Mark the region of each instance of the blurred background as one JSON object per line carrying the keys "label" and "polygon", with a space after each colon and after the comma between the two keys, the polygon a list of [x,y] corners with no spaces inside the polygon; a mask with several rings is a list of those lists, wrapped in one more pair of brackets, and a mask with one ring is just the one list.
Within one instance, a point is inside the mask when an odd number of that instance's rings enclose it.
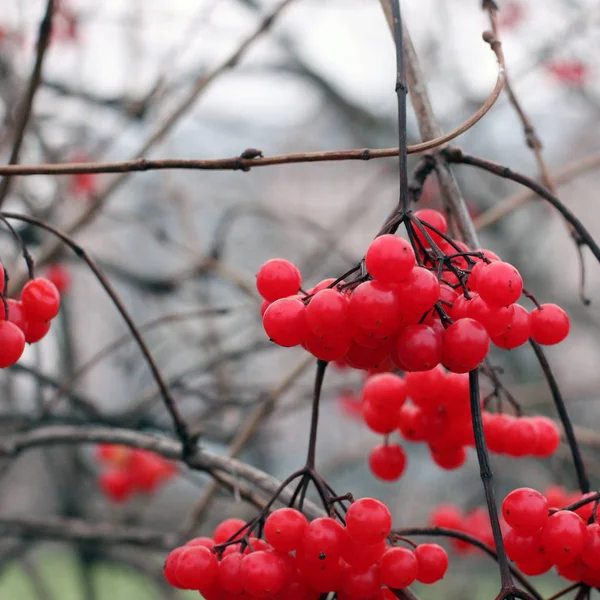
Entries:
{"label": "blurred background", "polygon": [[[139,325],[152,323],[143,333],[187,420],[206,448],[225,455],[239,443],[240,428],[267,405],[273,410],[240,450],[240,458],[281,479],[302,464],[306,448],[313,369],[300,348],[283,349],[270,344],[262,329],[253,275],[265,260],[277,255],[294,261],[302,271],[305,288],[343,273],[359,259],[398,197],[397,159],[275,166],[246,172],[158,171],[129,175],[74,237],[104,269]],[[61,0],[57,5],[49,50],[22,152],[22,163],[126,160],[134,156],[209,73],[217,74],[144,156],[148,158],[214,158],[236,156],[250,146],[268,155],[324,150],[397,146],[394,46],[379,3],[374,0],[293,0],[265,33],[249,44],[232,70],[219,68],[279,5],[271,0]],[[183,470],[153,495],[139,495],[123,504],[112,503],[98,488],[100,468],[92,447],[36,449],[0,466],[0,600],[127,600],[179,597],[161,582],[162,550],[122,545],[57,543],[48,535],[21,536],[5,524],[18,519],[76,518],[91,522],[146,526],[167,533],[180,532],[212,484],[207,476]],[[172,436],[170,421],[145,362],[130,340],[97,353],[127,333],[123,321],[88,269],[66,251],[51,260],[64,278],[63,307],[52,333],[0,377],[0,437],[44,423],[112,423]],[[515,89],[544,146],[544,155],[559,185],[560,197],[596,237],[600,237],[599,186],[600,81],[597,73],[600,4],[594,0],[499,0],[499,24],[508,69]],[[547,352],[579,433],[595,486],[599,472],[598,396],[600,268],[585,251],[587,307],[581,303],[579,257],[564,222],[547,206],[532,199],[497,219],[486,212],[523,195],[516,185],[461,166],[455,171],[484,245],[516,265],[540,302],[557,302],[569,312],[573,325],[568,340]],[[318,451],[319,470],[338,492],[377,496],[392,506],[397,526],[426,525],[432,507],[447,501],[468,510],[484,504],[475,453],[461,470],[446,473],[432,463],[424,446],[405,444],[409,467],[398,484],[382,484],[368,472],[366,457],[379,438],[349,414],[344,398],[360,392],[362,374],[331,369],[326,378]],[[480,36],[489,25],[478,0],[425,0],[401,3],[443,131],[449,131],[475,112],[488,96],[496,80],[495,58]],[[5,164],[12,146],[14,118],[34,61],[38,26],[47,4],[40,0],[2,0],[0,7],[0,156]],[[64,230],[113,184],[114,175],[15,177],[5,208],[38,216]],[[486,117],[455,144],[537,178],[536,163],[513,108],[503,95]],[[574,490],[577,483],[565,448],[549,461],[493,457],[499,496],[522,484],[542,489],[553,481]],[[554,414],[547,386],[527,345],[511,352],[496,351],[492,359],[506,369],[503,380],[528,413]],[[423,598],[487,598],[497,594],[496,566],[482,557],[452,558],[445,583],[416,590]],[[195,534],[208,536],[222,518],[253,516],[254,510],[222,490],[196,514]],[[22,272],[23,262],[7,231],[1,230],[2,259],[10,274]],[[33,255],[50,242],[46,233],[22,225],[18,228]],[[420,201],[424,207],[442,207],[433,178]],[[541,578],[540,589],[552,594],[558,583],[552,576]],[[419,142],[416,120],[410,112],[409,142]]]}

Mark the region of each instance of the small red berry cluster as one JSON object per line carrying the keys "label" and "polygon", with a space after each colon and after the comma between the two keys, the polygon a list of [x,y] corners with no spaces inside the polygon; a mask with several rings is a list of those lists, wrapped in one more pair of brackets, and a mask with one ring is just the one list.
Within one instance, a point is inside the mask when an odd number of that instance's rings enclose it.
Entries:
{"label": "small red berry cluster", "polygon": [[[488,511],[481,507],[477,507],[465,513],[459,508],[451,504],[442,504],[435,508],[431,513],[429,521],[431,526],[449,529],[469,535],[493,549],[495,544]],[[453,550],[459,555],[467,555],[479,552],[475,546],[464,540],[453,538],[450,542]],[[508,526],[501,515],[500,524],[503,532],[508,531]]]}
{"label": "small red berry cluster", "polygon": [[103,493],[111,500],[119,503],[127,501],[135,492],[150,494],[156,492],[159,487],[173,476],[177,470],[175,465],[158,454],[145,450],[110,444],[100,444],[96,450],[96,459],[104,467],[99,479],[99,485]]}
{"label": "small red berry cluster", "polygon": [[4,269],[0,263],[0,295],[3,299],[0,303],[0,368],[6,368],[16,363],[22,356],[26,343],[33,344],[44,338],[51,328],[51,320],[57,316],[60,306],[60,293],[54,284],[48,279],[43,277],[32,279],[26,283],[22,290],[20,300],[4,297],[6,283]]}
{"label": "small red berry cluster", "polygon": [[348,283],[328,278],[300,295],[301,273],[290,261],[278,258],[267,261],[257,273],[257,288],[264,300],[262,308],[263,326],[271,340],[284,347],[301,345],[317,358],[326,361],[342,360],[355,369],[391,370],[394,366],[408,372],[431,370],[440,363],[454,373],[465,373],[476,368],[487,355],[491,342],[500,348],[511,349],[523,345],[530,337],[541,344],[550,345],[560,343],[569,333],[570,322],[566,313],[555,304],[544,304],[529,312],[517,303],[523,291],[523,281],[517,269],[488,250],[471,251],[463,244],[446,236],[447,225],[442,213],[426,208],[412,217],[419,226],[409,230],[412,243],[389,233],[376,237],[367,250],[362,271],[357,280]]}
{"label": "small red berry cluster", "polygon": [[267,517],[262,528],[263,539],[254,537],[248,530],[248,525],[239,519],[228,519],[217,527],[212,538],[197,538],[172,551],[165,562],[164,573],[168,582],[176,588],[198,590],[206,600],[227,600],[242,596],[246,598],[268,598],[272,600],[316,600],[325,593],[335,592],[339,600],[365,599],[392,600],[396,596],[389,590],[407,587],[415,581],[430,584],[442,579],[448,567],[448,556],[443,548],[435,544],[424,544],[411,548],[389,545],[392,517],[387,507],[379,500],[364,498],[351,504],[347,511],[345,526],[331,517],[317,518],[309,523],[303,513],[291,508],[278,509]]}
{"label": "small red berry cluster", "polygon": [[[362,416],[367,426],[373,431],[387,436],[397,429],[405,440],[412,442],[424,442],[428,444],[433,461],[440,467],[447,470],[456,469],[463,465],[467,457],[466,447],[475,445],[471,419],[469,381],[468,375],[446,372],[439,366],[428,371],[407,373],[404,378],[393,373],[382,373],[369,376],[363,386],[361,400]],[[483,411],[484,425],[489,451],[516,457],[526,456],[549,457],[556,451],[560,443],[560,431],[553,421],[544,416],[518,417],[501,413],[495,414]],[[401,445],[390,443],[386,438],[385,442],[372,450],[369,459],[370,468],[373,474],[382,480],[391,481],[397,480],[404,472],[406,464],[406,456]]]}
{"label": "small red berry cluster", "polygon": [[522,572],[531,576],[544,574],[555,566],[558,574],[570,581],[583,582],[593,587],[600,586],[600,526],[596,521],[594,510],[596,494],[585,495],[589,501],[575,511],[552,507],[545,495],[531,488],[520,488],[507,495],[502,504],[502,512],[506,522],[510,527],[503,537],[507,555],[514,561]]}

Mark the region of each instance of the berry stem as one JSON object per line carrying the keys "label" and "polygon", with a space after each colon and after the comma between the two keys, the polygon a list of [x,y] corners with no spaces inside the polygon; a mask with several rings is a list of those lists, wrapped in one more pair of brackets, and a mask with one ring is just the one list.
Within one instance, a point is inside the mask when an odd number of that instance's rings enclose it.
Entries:
{"label": "berry stem", "polygon": [[497,553],[501,579],[502,591],[515,589],[508,559],[505,550],[500,526],[493,482],[493,476],[485,439],[480,402],[479,379],[479,372],[477,368],[469,372],[470,402],[475,443],[481,478],[483,483],[487,507],[493,534],[495,548]]}
{"label": "berry stem", "polygon": [[531,338],[529,341],[539,363],[550,388],[555,407],[563,427],[573,460],[580,490],[584,495],[590,491],[590,483],[579,445],[563,398],[549,363],[544,352],[538,343]]}
{"label": "berry stem", "polygon": [[326,368],[329,362],[318,360],[314,386],[312,407],[310,433],[308,451],[307,455],[306,468],[311,470],[315,470],[316,451],[317,433],[319,416],[320,396]]}
{"label": "berry stem", "polygon": [[399,205],[404,213],[408,209],[410,200],[408,185],[407,148],[407,98],[408,88],[406,78],[406,72],[403,43],[403,31],[400,4],[399,0],[392,0],[393,32],[396,50],[396,63],[397,67],[395,91],[397,95],[398,103],[399,170],[400,184],[400,192]]}

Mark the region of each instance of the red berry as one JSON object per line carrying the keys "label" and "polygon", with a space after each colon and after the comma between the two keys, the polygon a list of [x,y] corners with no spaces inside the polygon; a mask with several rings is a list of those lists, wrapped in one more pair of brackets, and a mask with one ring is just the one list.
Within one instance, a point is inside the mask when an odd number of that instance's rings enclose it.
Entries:
{"label": "red berry", "polygon": [[451,529],[460,530],[463,525],[463,514],[456,506],[446,504],[448,505],[441,505],[434,509],[430,517],[430,522],[432,526]]}
{"label": "red berry", "polygon": [[339,592],[343,595],[346,594],[351,598],[359,599],[360,598],[371,598],[378,592],[381,587],[380,580],[380,572],[379,565],[374,564],[361,569],[347,565],[344,571]]}
{"label": "red berry", "polygon": [[71,277],[67,268],[63,265],[59,263],[54,263],[56,264],[49,265],[45,275],[47,279],[53,283],[61,295],[67,292],[71,282]]}
{"label": "red berry", "polygon": [[301,274],[297,267],[292,263],[284,259],[274,258],[264,263],[259,270],[256,276],[256,283],[258,291],[263,298],[270,301],[274,301],[297,293],[301,285]]}
{"label": "red berry", "polygon": [[266,333],[274,342],[281,346],[290,347],[301,344],[307,338],[307,331],[305,314],[306,310],[304,304],[300,300],[292,297],[278,299],[271,303],[263,315],[263,325]]}
{"label": "red berry", "polygon": [[532,559],[522,562],[518,562],[516,565],[520,571],[529,576],[536,576],[544,574],[552,568],[552,563],[543,555],[541,554]]}
{"label": "red berry", "polygon": [[179,556],[174,571],[174,577],[179,587],[183,589],[194,590],[198,590],[210,587],[217,579],[219,567],[216,556],[207,548],[203,546],[185,546],[183,551]]}
{"label": "red berry", "polygon": [[484,326],[474,319],[466,318],[455,322],[447,328],[442,336],[442,362],[451,372],[463,373],[475,369],[487,355],[489,348],[489,336]]}
{"label": "red berry", "polygon": [[401,282],[407,279],[415,265],[415,255],[412,247],[408,241],[394,235],[386,234],[376,238],[370,245],[365,256],[365,263],[368,271],[374,279],[386,284],[392,284]]}
{"label": "red berry", "polygon": [[407,280],[395,286],[395,290],[399,301],[399,306],[402,317],[405,324],[414,324],[418,323],[423,314],[433,307],[440,297],[440,284],[436,276],[431,271],[419,266],[413,268]]}
{"label": "red berry", "polygon": [[531,331],[531,336],[534,340],[543,345],[551,345],[558,344],[566,338],[570,329],[570,319],[564,310],[555,304],[543,304],[540,308],[536,308],[530,313]]}
{"label": "red berry", "polygon": [[525,417],[511,419],[509,422],[504,433],[505,437],[503,450],[505,454],[514,457],[520,457],[532,455],[538,444],[538,432],[535,420]]}
{"label": "red berry", "polygon": [[465,448],[461,446],[459,446],[448,450],[438,451],[431,450],[431,456],[434,462],[441,468],[447,470],[454,470],[459,468],[466,462],[467,456],[467,452]]}
{"label": "red berry", "polygon": [[426,424],[423,411],[418,407],[406,403],[399,411],[398,420],[399,431],[406,440],[413,442],[425,441],[427,435]]}
{"label": "red berry", "polygon": [[348,326],[349,316],[349,304],[347,298],[334,289],[324,289],[314,294],[306,308],[306,321],[309,328],[317,335],[335,332],[344,329]]}
{"label": "red berry", "polygon": [[581,554],[581,561],[589,567],[597,571],[600,571],[600,525],[597,523],[593,523],[587,526],[587,540]]}
{"label": "red berry", "polygon": [[29,319],[39,321],[45,321],[53,319],[58,314],[60,305],[60,295],[57,288],[52,282],[45,278],[36,278],[26,283],[21,293],[21,301],[23,308]]}
{"label": "red berry", "polygon": [[109,468],[100,475],[99,482],[100,487],[105,495],[114,502],[124,502],[132,496],[134,489],[133,480],[129,471],[121,468]]}
{"label": "red berry", "polygon": [[521,535],[519,531],[511,528],[503,535],[506,553],[510,559],[516,562],[527,562],[537,555],[541,555],[541,551],[540,536],[536,534],[532,536]]}
{"label": "red berry", "polygon": [[177,565],[179,558],[184,551],[186,547],[177,547],[169,553],[166,560],[164,564],[163,571],[165,578],[169,584],[177,588],[181,588],[175,577],[175,569]]}
{"label": "red berry", "polygon": [[275,553],[263,551],[256,551],[244,556],[241,563],[240,576],[243,584],[243,588],[248,594],[261,597],[276,594],[283,588],[286,583],[286,570],[285,565],[279,556]]}
{"label": "red berry", "polygon": [[409,325],[401,330],[396,339],[395,346],[395,355],[391,357],[397,359],[397,366],[407,371],[427,371],[437,366],[441,360],[441,337],[432,329],[426,325]]}
{"label": "red berry", "polygon": [[218,580],[221,587],[230,594],[234,594],[239,595],[243,593],[244,589],[243,582],[241,576],[241,565],[244,555],[238,552],[223,556],[219,563],[218,574]]}
{"label": "red berry", "polygon": [[25,341],[30,344],[35,343],[39,341],[44,338],[49,331],[51,326],[51,321],[34,321],[32,320],[27,323],[25,334]]}
{"label": "red berry", "polygon": [[502,504],[502,513],[508,525],[517,530],[522,535],[532,535],[536,533],[544,526],[548,519],[548,502],[544,495],[534,489],[528,488],[520,488],[513,491],[507,495]]}
{"label": "red berry", "polygon": [[535,424],[537,431],[537,441],[532,453],[535,457],[549,457],[558,449],[561,439],[560,431],[556,423],[547,417],[543,416],[534,416],[529,419]]}
{"label": "red berry", "polygon": [[375,447],[369,454],[369,467],[372,473],[381,480],[388,481],[395,481],[401,477],[406,467],[406,455],[402,447],[396,444],[383,444]]}
{"label": "red berry", "polygon": [[21,329],[11,322],[4,320],[0,322],[0,368],[6,368],[16,363],[23,353],[25,345],[25,337]]}
{"label": "red berry", "polygon": [[337,562],[340,557],[345,534],[342,525],[334,519],[326,517],[322,517],[311,521],[305,531],[302,543],[301,554],[303,559],[311,563],[316,562],[333,564]]}
{"label": "red berry", "polygon": [[[221,544],[233,539],[239,539],[244,535],[245,531],[240,531],[245,527],[246,523],[242,520],[233,518],[231,519],[227,519],[221,522],[216,528],[213,537],[215,544]],[[232,537],[237,534],[235,538]]]}
{"label": "red berry", "polygon": [[304,343],[305,349],[319,359],[324,360],[329,362],[341,359],[346,356],[351,347],[351,340],[343,334],[345,332],[337,332],[334,334],[330,334],[318,336],[310,331],[307,331],[306,339]]}
{"label": "red berry", "polygon": [[418,545],[413,552],[417,560],[418,566],[417,580],[426,584],[432,584],[442,579],[447,571],[449,561],[447,553],[441,546],[431,543]]}
{"label": "red berry", "polygon": [[350,299],[350,315],[354,323],[365,331],[370,332],[382,337],[392,334],[397,330],[400,324],[399,309],[399,303],[395,293],[392,288],[376,281],[367,281],[357,286]]}
{"label": "red berry", "polygon": [[529,339],[531,332],[530,315],[525,308],[520,305],[516,304],[513,307],[512,319],[505,332],[498,336],[491,337],[492,342],[498,347],[506,349],[512,349],[521,346]]}
{"label": "red berry", "polygon": [[544,554],[553,564],[560,566],[572,564],[582,552],[587,542],[587,528],[583,520],[575,513],[568,511],[559,511],[549,517],[540,534],[540,539]]}
{"label": "red berry", "polygon": [[482,299],[491,306],[503,307],[514,303],[520,298],[523,287],[523,281],[517,269],[509,263],[498,261],[489,264],[479,272],[477,280],[477,290]]}
{"label": "red berry", "polygon": [[211,549],[215,546],[214,539],[207,537],[198,537],[190,540],[186,542],[185,546],[193,546],[198,545],[206,547]]}
{"label": "red berry", "polygon": [[512,321],[513,309],[512,305],[507,307],[497,307],[488,305],[479,295],[474,295],[472,299],[467,304],[467,317],[474,319],[483,325],[490,336],[498,336],[505,332],[505,331]]}
{"label": "red berry", "polygon": [[381,583],[395,589],[399,589],[407,587],[413,583],[417,577],[418,571],[418,564],[417,559],[412,551],[406,548],[400,547],[396,547],[387,549],[380,561],[380,571]]}
{"label": "red berry", "polygon": [[[444,216],[439,211],[432,209],[422,209],[417,211],[414,216],[424,223],[432,226],[443,234],[447,233],[447,222]],[[442,237],[424,224],[424,227],[432,241],[438,246],[444,241]],[[425,247],[430,247],[430,243],[428,242],[426,237],[418,228],[414,227],[414,231],[417,238],[422,242]]]}
{"label": "red berry", "polygon": [[264,527],[264,534],[265,538],[277,551],[284,552],[289,552],[297,549],[302,541],[308,522],[305,516],[300,512],[291,508],[282,508],[275,511],[266,519]]}
{"label": "red berry", "polygon": [[373,544],[386,538],[391,531],[392,523],[391,513],[385,504],[380,501],[373,498],[362,498],[351,504],[346,514],[346,526],[349,535],[357,541],[366,544]]}
{"label": "red berry", "polygon": [[342,558],[350,565],[359,569],[365,568],[373,564],[378,561],[386,550],[386,540],[384,539],[374,544],[365,544],[357,541],[348,534],[347,530],[345,530],[345,538],[342,550]]}
{"label": "red berry", "polygon": [[365,423],[373,432],[385,435],[389,434],[397,427],[397,416],[385,411],[381,411],[369,403],[365,403],[362,410]]}
{"label": "red berry", "polygon": [[395,421],[398,411],[404,403],[406,399],[406,383],[401,377],[390,373],[380,373],[367,378],[362,391],[362,401],[369,404],[380,411],[394,416]]}

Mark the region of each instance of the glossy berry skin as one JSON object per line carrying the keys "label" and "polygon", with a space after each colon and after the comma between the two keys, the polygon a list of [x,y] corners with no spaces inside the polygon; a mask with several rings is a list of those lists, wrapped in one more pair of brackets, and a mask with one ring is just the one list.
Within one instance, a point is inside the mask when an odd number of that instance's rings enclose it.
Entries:
{"label": "glossy berry skin", "polygon": [[437,544],[430,543],[428,544],[420,544],[415,548],[414,553],[418,563],[418,567],[417,580],[422,583],[428,584],[432,584],[442,579],[447,571],[449,562],[447,553],[442,547]]}
{"label": "glossy berry skin", "polygon": [[507,495],[502,504],[502,513],[507,523],[521,534],[525,536],[537,533],[546,523],[548,519],[548,502],[544,495],[534,489],[528,488],[520,488],[513,491]]}
{"label": "glossy berry skin", "polygon": [[472,319],[476,320],[484,326],[489,336],[497,336],[502,334],[507,328],[512,321],[513,306],[503,307],[496,307],[488,305],[479,295],[474,295],[473,299],[467,303],[467,316]]}
{"label": "glossy berry skin", "polygon": [[267,542],[276,550],[282,552],[290,552],[299,547],[302,541],[308,522],[305,516],[300,512],[294,509],[288,508],[282,508],[271,513],[265,522],[264,529],[264,535]]}
{"label": "glossy berry skin", "polygon": [[175,576],[175,569],[180,556],[184,551],[186,547],[177,547],[169,553],[165,561],[163,569],[164,576],[168,583],[173,587],[180,588],[180,586]]}
{"label": "glossy berry skin", "polygon": [[525,308],[520,305],[516,304],[513,307],[512,319],[505,332],[497,336],[493,336],[491,339],[496,346],[506,349],[512,349],[520,346],[527,342],[531,334],[531,330],[530,315]]}
{"label": "glossy berry skin", "polygon": [[350,315],[353,323],[365,331],[382,337],[394,333],[400,325],[399,308],[398,300],[394,291],[390,287],[375,281],[367,281],[357,286],[350,299]]}
{"label": "glossy berry skin", "polygon": [[29,321],[26,328],[25,335],[25,341],[30,344],[38,342],[46,336],[50,329],[51,325],[51,321]]}
{"label": "glossy berry skin", "polygon": [[221,544],[230,540],[233,536],[237,534],[237,539],[241,538],[245,532],[238,533],[245,525],[244,520],[232,518],[233,519],[227,519],[221,522],[216,528],[213,537],[215,544]]}
{"label": "glossy berry skin", "polygon": [[291,347],[299,345],[305,340],[307,335],[306,316],[306,308],[299,298],[291,297],[279,299],[273,302],[267,308],[263,316],[263,326],[269,338],[279,345],[285,347]]}
{"label": "glossy berry skin", "polygon": [[[447,222],[443,214],[436,210],[432,209],[422,209],[418,211],[413,215],[423,222],[432,226],[443,234],[447,233]],[[435,244],[439,245],[444,242],[443,238],[438,234],[424,225],[424,227],[430,237]],[[414,230],[416,237],[421,240],[421,241],[425,247],[430,247],[430,243],[427,238],[419,229],[415,227]]]}
{"label": "glossy berry skin", "polygon": [[591,568],[597,571],[600,571],[600,525],[597,523],[593,523],[587,526],[587,540],[582,552],[581,557],[582,562]]}
{"label": "glossy berry skin", "polygon": [[537,428],[537,440],[532,452],[533,455],[540,458],[552,456],[559,446],[561,440],[560,431],[556,423],[547,417],[543,416],[535,416],[530,418]]}
{"label": "glossy berry skin", "polygon": [[40,321],[45,321],[53,319],[58,314],[60,306],[60,295],[58,290],[52,282],[45,278],[37,278],[27,282],[23,288],[21,295],[21,301],[23,308],[29,319]]}
{"label": "glossy berry skin", "polygon": [[278,258],[274,258],[264,263],[259,270],[256,276],[256,283],[258,291],[265,300],[274,301],[297,293],[301,286],[301,275],[299,270],[294,264],[287,260]]}
{"label": "glossy berry skin", "polygon": [[513,265],[501,261],[497,261],[489,264],[479,272],[477,279],[477,291],[482,299],[490,306],[504,307],[514,303],[520,298],[523,287],[523,281],[518,271]]}
{"label": "glossy berry skin", "polygon": [[406,455],[402,447],[397,444],[383,444],[377,446],[372,449],[369,455],[369,467],[372,473],[378,478],[384,481],[394,481],[400,478],[406,469]]}
{"label": "glossy berry skin", "polygon": [[208,548],[201,546],[186,546],[183,551],[179,556],[174,571],[174,577],[181,589],[197,590],[210,587],[217,579],[219,568],[217,558]]}
{"label": "glossy berry skin", "polygon": [[305,531],[302,542],[301,554],[308,564],[318,562],[318,564],[330,563],[337,563],[341,554],[342,547],[344,539],[344,529],[340,523],[331,518],[326,517],[322,517],[311,521]]}
{"label": "glossy berry skin", "polygon": [[395,286],[396,295],[397,295],[403,320],[407,324],[416,324],[426,311],[430,310],[440,297],[440,284],[435,275],[430,271],[422,267],[417,266],[413,268],[407,280]]}
{"label": "glossy berry skin", "polygon": [[243,585],[243,589],[249,594],[260,597],[276,594],[283,588],[286,582],[286,571],[284,563],[277,554],[265,551],[255,551],[245,556],[241,562],[240,575]]}
{"label": "glossy berry skin", "polygon": [[373,498],[363,498],[354,502],[348,509],[346,516],[346,526],[349,536],[359,542],[369,545],[385,540],[391,531],[392,523],[391,513],[385,504],[378,500]]}
{"label": "glossy berry skin", "polygon": [[537,555],[541,554],[540,535],[528,536],[520,535],[518,530],[510,528],[503,536],[504,540],[505,548],[507,554],[510,559],[516,562],[526,562]]}
{"label": "glossy berry skin", "polygon": [[418,574],[418,563],[417,559],[412,551],[406,548],[400,547],[396,547],[387,549],[380,561],[380,573],[381,583],[395,589],[399,589],[407,587],[413,583],[416,579]]}
{"label": "glossy berry skin", "polygon": [[367,379],[363,387],[362,394],[362,399],[363,403],[368,403],[379,411],[395,416],[400,408],[404,403],[406,399],[406,383],[401,377],[390,373],[382,373],[371,376]]}
{"label": "glossy berry skin", "polygon": [[373,278],[385,284],[395,284],[406,280],[410,274],[415,264],[415,255],[412,247],[410,243],[402,238],[391,234],[386,234],[376,238],[370,245],[365,256],[365,260],[366,268]]}
{"label": "glossy berry skin", "polygon": [[583,520],[575,513],[568,511],[560,511],[551,515],[548,519],[540,534],[540,540],[544,554],[553,564],[560,566],[572,564],[582,552],[587,542],[587,528]]}
{"label": "glossy berry skin", "polygon": [[306,321],[309,328],[316,334],[325,334],[335,332],[348,327],[349,315],[349,306],[348,301],[345,296],[333,289],[325,289],[317,292],[311,299],[309,303],[306,307]]}
{"label": "glossy berry skin", "polygon": [[465,318],[451,324],[443,333],[441,350],[442,362],[450,371],[461,373],[467,372],[476,368],[487,355],[490,341],[489,336],[484,326],[476,320],[469,318]]}
{"label": "glossy berry skin", "polygon": [[45,274],[46,278],[53,283],[61,295],[67,292],[71,283],[71,277],[67,267],[59,263],[56,263],[49,266]]}
{"label": "glossy berry skin", "polygon": [[386,540],[384,539],[374,544],[367,545],[357,541],[348,534],[347,530],[344,532],[346,533],[342,549],[342,556],[343,560],[350,565],[359,569],[364,569],[378,561],[386,550]]}
{"label": "glossy berry skin", "polygon": [[235,552],[223,557],[219,562],[218,577],[218,581],[223,590],[231,594],[242,594],[244,590],[243,582],[240,574],[241,572],[241,565],[244,555],[238,552]]}
{"label": "glossy berry skin", "polygon": [[352,598],[372,598],[381,589],[380,578],[380,570],[378,565],[372,564],[370,566],[360,569],[354,567],[346,566],[341,582],[340,593],[345,594]]}
{"label": "glossy berry skin", "polygon": [[552,562],[542,554],[536,556],[533,559],[516,563],[517,568],[526,575],[531,576],[536,576],[541,575],[549,571],[552,567]]}
{"label": "glossy berry skin", "polygon": [[440,363],[442,356],[441,350],[442,346],[441,337],[431,327],[422,324],[420,325],[411,325],[403,328],[398,335],[395,341],[395,354],[391,356],[397,366],[407,371],[427,371],[434,368]]}
{"label": "glossy berry skin", "polygon": [[537,308],[530,312],[531,331],[531,335],[535,341],[543,345],[553,345],[562,342],[567,336],[570,330],[570,319],[564,310],[555,304],[542,304],[541,308]]}
{"label": "glossy berry skin", "polygon": [[25,337],[22,331],[12,322],[11,321],[0,321],[0,368],[5,368],[11,366],[17,362],[23,353],[25,346]]}

